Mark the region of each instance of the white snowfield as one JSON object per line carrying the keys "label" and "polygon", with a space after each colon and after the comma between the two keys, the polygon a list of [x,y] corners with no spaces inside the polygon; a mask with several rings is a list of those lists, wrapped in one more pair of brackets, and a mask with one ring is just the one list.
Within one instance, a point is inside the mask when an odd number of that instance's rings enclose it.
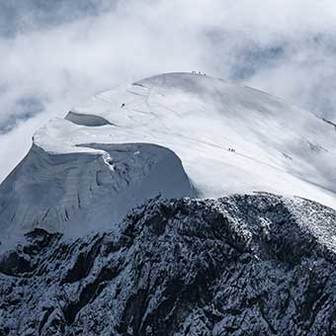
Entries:
{"label": "white snowfield", "polygon": [[25,231],[37,226],[70,233],[85,233],[91,230],[111,228],[131,208],[149,198],[160,194],[164,197],[195,196],[191,181],[197,192],[197,197],[217,197],[232,193],[243,193],[255,191],[267,191],[291,196],[295,195],[314,200],[336,209],[336,130],[334,126],[309,112],[289,105],[280,99],[251,88],[228,83],[220,79],[193,73],[170,73],[148,78],[125,87],[121,87],[96,95],[86,104],[69,112],[65,118],[53,120],[35,134],[32,148],[27,156],[0,186],[0,229],[2,233]]}

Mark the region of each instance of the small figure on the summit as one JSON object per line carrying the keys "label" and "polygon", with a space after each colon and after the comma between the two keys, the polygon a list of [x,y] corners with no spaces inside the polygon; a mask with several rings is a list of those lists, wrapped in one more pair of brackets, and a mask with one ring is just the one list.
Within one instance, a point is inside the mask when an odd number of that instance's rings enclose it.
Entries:
{"label": "small figure on the summit", "polygon": [[121,108],[125,107],[125,103],[122,103],[121,106]]}

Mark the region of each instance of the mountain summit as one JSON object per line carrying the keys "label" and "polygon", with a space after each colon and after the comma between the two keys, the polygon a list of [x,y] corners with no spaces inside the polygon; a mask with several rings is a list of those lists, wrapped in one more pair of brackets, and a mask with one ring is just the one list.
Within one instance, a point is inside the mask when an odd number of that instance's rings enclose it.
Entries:
{"label": "mountain summit", "polygon": [[64,119],[55,119],[36,132],[30,152],[0,186],[0,231],[4,241],[17,233],[27,232],[36,227],[76,235],[96,230],[112,230],[130,209],[153,197],[176,198],[187,196],[194,197],[217,197],[233,193],[249,193],[255,191],[264,191],[299,196],[317,201],[331,207],[336,207],[336,185],[335,174],[336,150],[335,146],[336,134],[333,125],[304,110],[291,106],[280,99],[252,88],[230,83],[203,74],[189,73],[170,73],[152,77],[96,95],[84,105],[68,112]]}
{"label": "mountain summit", "polygon": [[0,335],[50,336],[59,335],[173,336],[212,335],[297,335],[312,336],[336,334],[336,279],[334,275],[336,262],[336,223],[335,144],[336,136],[334,125],[265,93],[197,73],[172,73],[153,77],[97,95],[81,107],[72,109],[63,119],[54,119],[36,133],[29,153],[0,186]]}

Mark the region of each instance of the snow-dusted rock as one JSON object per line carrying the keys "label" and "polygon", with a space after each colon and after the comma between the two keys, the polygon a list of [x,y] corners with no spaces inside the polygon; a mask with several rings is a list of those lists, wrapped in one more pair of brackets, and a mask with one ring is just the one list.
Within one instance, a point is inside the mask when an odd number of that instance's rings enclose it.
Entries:
{"label": "snow-dusted rock", "polygon": [[177,335],[335,335],[336,331],[336,211],[308,200],[259,193],[254,195],[236,195],[216,200],[197,201],[188,199],[162,202],[153,200],[127,217],[122,224],[120,233],[99,233],[76,239],[66,239],[60,234],[37,229],[26,235],[25,240],[15,248],[2,254],[0,258],[0,335],[17,336],[54,335]]}

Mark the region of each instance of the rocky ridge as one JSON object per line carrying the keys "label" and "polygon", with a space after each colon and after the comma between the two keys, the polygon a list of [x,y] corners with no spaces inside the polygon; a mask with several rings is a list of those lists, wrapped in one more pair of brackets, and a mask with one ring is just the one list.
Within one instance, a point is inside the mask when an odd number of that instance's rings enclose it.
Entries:
{"label": "rocky ridge", "polygon": [[234,195],[215,200],[152,200],[128,215],[121,224],[121,233],[108,232],[92,234],[85,237],[69,239],[58,233],[51,233],[37,228],[31,232],[14,248],[2,253],[0,260],[0,335],[177,335],[336,335],[336,276],[335,272],[336,252],[336,211],[316,203],[300,198],[286,198],[267,193],[256,193],[248,195]]}

